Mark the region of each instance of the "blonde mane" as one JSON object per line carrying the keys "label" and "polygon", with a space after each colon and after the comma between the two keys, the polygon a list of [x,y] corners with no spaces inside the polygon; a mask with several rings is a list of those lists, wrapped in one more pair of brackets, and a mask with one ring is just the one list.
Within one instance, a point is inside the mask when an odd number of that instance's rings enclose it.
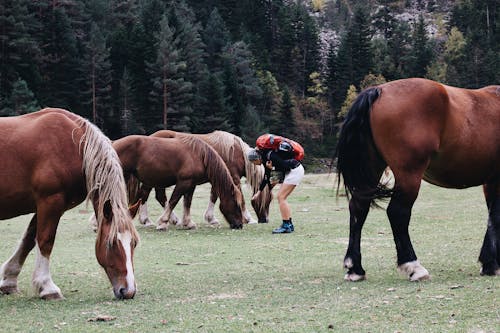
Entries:
{"label": "blonde mane", "polygon": [[[234,191],[238,190],[234,183],[229,170],[221,156],[207,143],[195,136],[189,135],[181,135],[176,137],[182,142],[188,145],[194,150],[195,154],[200,156],[207,171],[207,175],[213,188],[220,197],[229,195],[234,197]],[[237,201],[239,206],[242,206],[241,196],[237,196]]]}
{"label": "blonde mane", "polygon": [[125,183],[122,169],[118,155],[111,145],[111,141],[94,125],[81,117],[78,121],[81,128],[85,127],[84,133],[80,140],[80,146],[83,147],[82,156],[82,169],[86,178],[87,196],[87,202],[93,202],[97,198],[97,221],[98,227],[97,238],[101,235],[101,228],[104,218],[104,205],[108,200],[111,205],[113,215],[113,219],[108,237],[107,242],[111,244],[116,240],[119,232],[130,231],[133,241],[137,243],[139,240],[139,236],[133,224],[132,219],[128,210],[128,203]]}
{"label": "blonde mane", "polygon": [[[239,145],[243,153],[245,164],[245,176],[247,180],[247,185],[251,189],[252,193],[256,193],[259,189],[260,184],[264,176],[264,167],[254,164],[248,160],[248,151],[252,148],[239,137],[230,133],[222,131],[215,131],[206,135],[207,140],[212,146],[217,145],[222,152],[224,159],[228,161],[234,160],[235,149],[234,146]],[[260,207],[264,208],[264,204],[270,200],[271,193],[267,186],[266,186],[259,197],[261,201]]]}

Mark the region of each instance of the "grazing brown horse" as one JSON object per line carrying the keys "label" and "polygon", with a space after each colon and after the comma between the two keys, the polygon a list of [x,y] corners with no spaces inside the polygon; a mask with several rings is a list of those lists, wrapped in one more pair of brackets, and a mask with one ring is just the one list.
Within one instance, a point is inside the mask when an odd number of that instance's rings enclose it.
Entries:
{"label": "grazing brown horse", "polygon": [[[173,138],[177,136],[194,136],[202,140],[208,144],[221,156],[229,170],[236,186],[241,190],[241,178],[245,176],[254,194],[256,193],[264,175],[263,168],[250,162],[247,157],[247,153],[250,148],[241,138],[233,134],[223,131],[216,131],[206,134],[192,134],[177,132],[169,130],[161,130],[152,134],[151,137]],[[272,195],[267,186],[261,193],[257,199],[251,201],[259,222],[264,223],[268,222],[269,210],[270,203],[272,199]],[[212,188],[210,200],[204,215],[205,220],[212,225],[218,225],[219,223],[214,214],[214,208],[218,197],[214,188]],[[139,216],[140,224],[149,225],[153,224],[148,217],[147,204],[145,200],[140,207]],[[155,191],[157,200],[163,207],[167,199],[165,194],[165,190],[161,188],[156,188]],[[246,208],[244,198],[241,205],[245,216],[244,217],[246,223],[254,223],[250,213]],[[173,212],[172,219],[177,219]]]}
{"label": "grazing brown horse", "polygon": [[65,110],[48,108],[31,114],[0,119],[0,154],[2,161],[0,188],[0,219],[7,219],[24,214],[35,213],[20,243],[14,253],[0,268],[0,292],[6,294],[18,291],[17,282],[18,276],[27,256],[32,249],[36,248],[35,268],[32,281],[35,290],[42,299],[59,299],[63,297],[61,291],[52,280],[49,268],[49,259],[53,246],[59,221],[65,211],[78,205],[86,198],[92,202],[98,222],[98,229],[95,249],[97,259],[107,274],[117,298],[133,298],[136,291],[133,266],[133,253],[138,237],[128,210],[125,184],[119,159],[110,142],[97,127],[80,117]]}
{"label": "grazing brown horse", "polygon": [[[482,265],[481,275],[500,275],[500,86],[491,86],[475,90],[455,88],[427,80],[414,78],[390,82],[361,92],[348,113],[342,129],[336,153],[338,160],[338,172],[342,175],[346,189],[350,196],[350,230],[349,243],[344,263],[347,270],[346,279],[352,281],[365,279],[365,271],[362,267],[360,245],[361,231],[370,207],[377,199],[390,198],[387,213],[392,230],[397,252],[397,262],[399,269],[413,281],[429,278],[429,273],[419,262],[412,246],[408,230],[412,207],[419,191],[422,179],[438,186],[457,189],[483,185],[489,215],[487,228],[479,258]],[[390,189],[379,183],[380,177],[387,166],[391,167],[395,180],[394,186]]]}
{"label": "grazing brown horse", "polygon": [[[144,201],[145,196],[153,187],[166,188],[175,184],[173,192],[158,223],[157,229],[162,230],[168,229],[169,223],[175,224],[177,222],[171,220],[171,214],[182,195],[184,198],[184,210],[183,225],[187,228],[193,228],[197,226],[191,221],[190,208],[195,186],[209,181],[220,198],[220,209],[232,229],[241,229],[243,224],[242,207],[242,194],[234,183],[228,170],[223,160],[209,145],[194,137],[162,138],[135,135],[131,135],[115,141],[113,145],[119,156],[122,164],[125,177],[129,185],[129,197],[131,202],[135,202],[135,196]],[[138,182],[143,183],[139,192]],[[135,186],[135,190],[130,189]]]}

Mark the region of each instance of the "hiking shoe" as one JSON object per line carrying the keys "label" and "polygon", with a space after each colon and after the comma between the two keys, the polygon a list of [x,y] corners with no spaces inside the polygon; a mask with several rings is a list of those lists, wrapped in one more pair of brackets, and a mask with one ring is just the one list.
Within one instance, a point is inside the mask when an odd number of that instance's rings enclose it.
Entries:
{"label": "hiking shoe", "polygon": [[291,233],[294,231],[294,227],[292,223],[290,222],[283,222],[281,226],[280,227],[273,230],[272,233],[274,234]]}

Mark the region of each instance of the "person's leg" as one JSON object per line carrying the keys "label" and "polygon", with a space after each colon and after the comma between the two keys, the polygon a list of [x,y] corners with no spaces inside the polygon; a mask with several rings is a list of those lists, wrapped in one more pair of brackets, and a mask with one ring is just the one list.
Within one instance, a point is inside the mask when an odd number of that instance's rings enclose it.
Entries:
{"label": "person's leg", "polygon": [[291,214],[291,210],[289,205],[287,199],[291,192],[295,189],[296,185],[290,184],[282,184],[278,192],[278,197],[279,207],[283,222],[280,227],[273,230],[273,233],[290,233],[294,231],[294,228],[292,223]]}
{"label": "person's leg", "polygon": [[280,213],[283,220],[289,220],[291,217],[291,210],[289,205],[287,201],[288,196],[292,193],[296,186],[297,185],[289,184],[282,184],[279,190],[277,195],[279,206]]}

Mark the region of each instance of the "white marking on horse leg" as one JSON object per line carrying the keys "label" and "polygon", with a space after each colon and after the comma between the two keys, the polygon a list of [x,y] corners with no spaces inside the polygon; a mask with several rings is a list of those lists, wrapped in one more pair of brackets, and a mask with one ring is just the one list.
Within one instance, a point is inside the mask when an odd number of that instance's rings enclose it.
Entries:
{"label": "white marking on horse leg", "polygon": [[178,225],[180,220],[179,219],[175,212],[173,210],[170,215],[170,219],[169,220],[170,224],[177,225]]}
{"label": "white marking on horse leg", "polygon": [[0,268],[0,293],[8,294],[18,292],[17,283],[17,278],[22,268],[20,264],[20,260],[19,256],[21,251],[22,242],[21,242],[12,256],[5,262],[4,262]]}
{"label": "white marking on horse leg", "polygon": [[141,203],[139,209],[139,221],[142,225],[147,226],[152,226],[153,224],[149,218],[148,213],[148,207],[146,201],[145,203]]}
{"label": "white marking on horse leg", "polygon": [[135,293],[136,286],[135,281],[134,272],[132,262],[131,238],[131,233],[128,231],[124,233],[118,233],[117,238],[121,243],[123,248],[126,255],[126,264],[127,272],[126,279],[127,283],[128,293]]}
{"label": "white marking on horse leg", "polygon": [[410,262],[408,262],[398,266],[398,271],[404,274],[408,277],[410,281],[419,281],[426,280],[430,279],[430,275],[428,271],[420,264],[418,260]]}
{"label": "white marking on horse leg", "polygon": [[258,222],[257,220],[253,219],[253,218],[251,214],[248,209],[245,209],[244,214],[243,212],[244,220],[245,220],[247,224],[257,224]]}
{"label": "white marking on horse leg", "polygon": [[192,221],[190,211],[185,209],[184,208],[183,224],[182,222],[183,228],[191,230],[197,228],[196,224]]}
{"label": "white marking on horse leg", "polygon": [[36,293],[42,298],[55,299],[59,299],[63,298],[60,288],[56,286],[51,277],[50,270],[50,263],[49,259],[42,255],[37,241],[35,248],[36,248],[35,269],[33,273],[32,280],[32,284]]}
{"label": "white marking on horse leg", "polygon": [[[365,275],[359,275],[355,273],[346,273],[344,277],[344,280],[347,281],[355,282],[364,280],[366,279]],[[349,257],[344,260],[344,267],[348,269],[351,269],[353,266],[352,258]]]}
{"label": "white marking on horse leg", "polygon": [[204,218],[206,222],[212,226],[219,226],[220,224],[216,217],[215,218],[214,211],[215,207],[215,203],[210,200],[209,201],[209,202],[206,210],[204,214]]}
{"label": "white marking on horse leg", "polygon": [[168,230],[169,227],[170,217],[172,213],[172,211],[169,207],[168,202],[164,211],[160,217],[158,218],[156,230]]}

